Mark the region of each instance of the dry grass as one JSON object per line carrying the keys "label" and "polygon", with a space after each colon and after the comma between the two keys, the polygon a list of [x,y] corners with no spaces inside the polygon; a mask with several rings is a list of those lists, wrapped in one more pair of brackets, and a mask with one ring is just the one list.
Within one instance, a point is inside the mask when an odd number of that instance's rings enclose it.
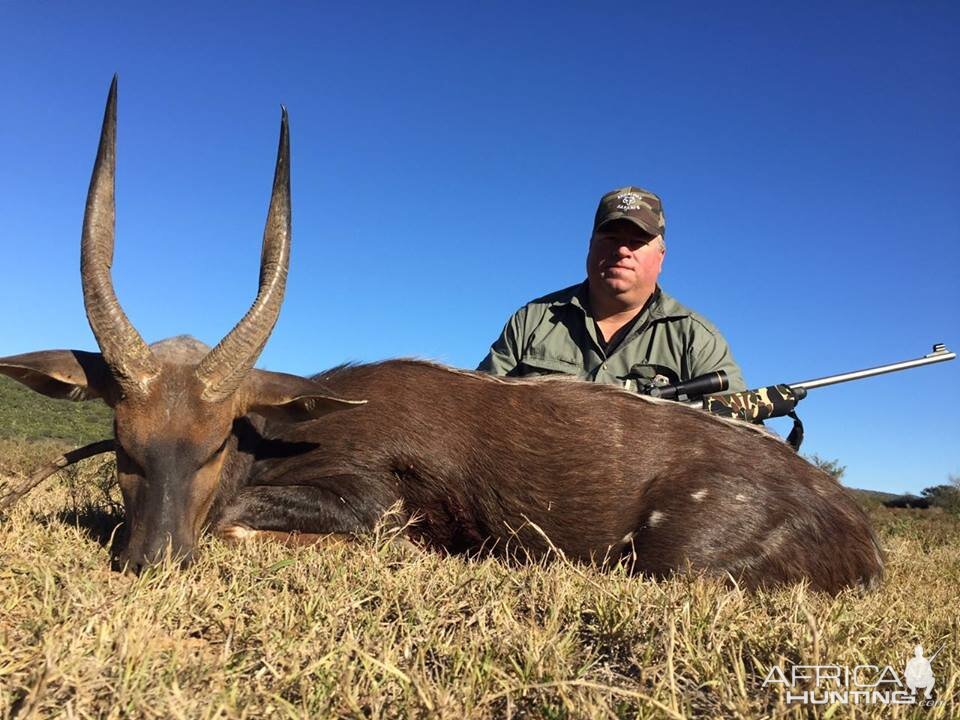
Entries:
{"label": "dry grass", "polygon": [[[935,707],[835,706],[816,710],[836,718],[902,717],[943,718],[960,716],[960,623],[956,596],[960,587],[960,526],[946,514],[873,510],[889,559],[889,576],[880,592],[824,597],[797,587],[750,596],[716,582],[685,578],[658,583],[557,563],[522,568],[422,554],[381,537],[324,552],[265,544],[236,547],[206,540],[198,563],[183,573],[160,567],[136,579],[109,571],[109,536],[120,516],[109,486],[111,470],[92,459],[63,479],[49,481],[12,511],[0,526],[0,717],[171,717],[176,718],[291,717],[543,717],[547,718],[810,717],[814,707],[785,704],[782,693],[761,683],[772,664],[889,664],[901,671],[916,641],[931,649],[947,643],[934,663],[940,704]],[[47,458],[52,448],[36,449],[0,444],[0,473],[19,473]]]}

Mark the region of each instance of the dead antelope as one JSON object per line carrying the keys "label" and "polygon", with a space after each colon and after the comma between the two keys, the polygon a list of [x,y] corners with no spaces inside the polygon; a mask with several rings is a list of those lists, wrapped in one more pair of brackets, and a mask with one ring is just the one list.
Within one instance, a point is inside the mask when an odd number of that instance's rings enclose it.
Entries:
{"label": "dead antelope", "polygon": [[875,583],[882,575],[882,556],[864,513],[834,480],[799,457],[785,444],[756,429],[679,405],[638,396],[612,387],[567,380],[507,380],[406,359],[337,368],[309,379],[252,368],[276,322],[283,297],[290,245],[288,117],[283,113],[274,183],[263,243],[259,294],[241,322],[212,350],[188,337],[147,345],[126,317],[114,293],[110,272],[113,255],[116,79],[110,91],[83,224],[81,270],[85,307],[101,352],[47,351],[0,359],[0,371],[46,395],[77,400],[103,398],[115,411],[115,448],[129,536],[119,559],[133,570],[157,561],[168,546],[186,562],[204,528],[230,538],[296,533],[299,538],[352,536],[369,530],[399,501],[412,519],[406,531],[418,543],[452,553],[486,552],[537,558],[555,551],[582,562],[628,562],[636,572],[658,577],[686,569],[734,578],[749,587],[804,580],[824,591]]}

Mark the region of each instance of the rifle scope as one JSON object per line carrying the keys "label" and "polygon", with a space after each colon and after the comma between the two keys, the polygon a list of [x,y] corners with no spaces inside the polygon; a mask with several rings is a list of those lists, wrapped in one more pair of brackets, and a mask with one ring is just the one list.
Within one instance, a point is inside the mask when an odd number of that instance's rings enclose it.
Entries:
{"label": "rifle scope", "polygon": [[726,371],[720,370],[696,377],[689,380],[657,387],[651,387],[647,394],[653,397],[674,400],[684,396],[688,398],[698,398],[702,396],[722,392],[730,387]]}

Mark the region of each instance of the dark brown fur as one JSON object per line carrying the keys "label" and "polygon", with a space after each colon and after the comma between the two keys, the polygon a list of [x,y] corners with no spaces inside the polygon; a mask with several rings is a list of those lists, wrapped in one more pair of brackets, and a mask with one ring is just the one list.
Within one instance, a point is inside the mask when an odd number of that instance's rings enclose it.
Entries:
{"label": "dark brown fur", "polygon": [[637,571],[660,577],[686,568],[731,576],[749,587],[808,579],[815,588],[834,592],[847,585],[871,585],[882,576],[882,558],[868,521],[851,497],[829,476],[797,456],[786,444],[753,427],[722,420],[677,404],[653,401],[612,387],[566,380],[511,381],[463,372],[424,362],[400,360],[335,369],[315,377],[331,395],[368,398],[368,404],[300,424],[268,423],[253,452],[257,457],[248,480],[232,500],[224,498],[218,524],[319,533],[368,531],[397,500],[416,521],[410,532],[424,544],[456,553],[484,550],[500,555],[521,552],[539,558],[553,545],[571,558],[587,561],[626,561]]}

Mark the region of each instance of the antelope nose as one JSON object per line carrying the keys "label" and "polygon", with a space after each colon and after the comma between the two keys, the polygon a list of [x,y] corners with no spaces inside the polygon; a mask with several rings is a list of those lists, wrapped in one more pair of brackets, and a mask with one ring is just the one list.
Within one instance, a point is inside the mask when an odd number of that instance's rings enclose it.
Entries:
{"label": "antelope nose", "polygon": [[168,556],[168,547],[170,560],[180,569],[185,569],[191,565],[195,558],[195,552],[193,546],[175,546],[165,545],[160,547],[140,552],[129,552],[125,551],[117,556],[114,562],[114,569],[134,575],[138,575],[148,567],[162,564]]}

